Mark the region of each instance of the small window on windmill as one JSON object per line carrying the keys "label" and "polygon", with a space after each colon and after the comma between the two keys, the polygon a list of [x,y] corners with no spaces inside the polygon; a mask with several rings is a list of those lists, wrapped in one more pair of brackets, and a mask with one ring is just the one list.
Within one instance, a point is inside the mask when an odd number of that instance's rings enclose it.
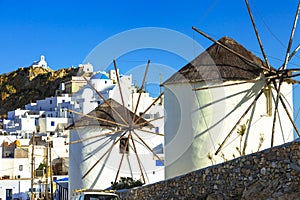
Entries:
{"label": "small window on windmill", "polygon": [[266,113],[268,116],[272,116],[272,88],[269,86],[265,88],[264,92],[266,99]]}
{"label": "small window on windmill", "polygon": [[129,154],[129,139],[124,137],[120,139],[120,143],[119,148],[120,151],[119,152],[123,154],[125,152],[127,154]]}

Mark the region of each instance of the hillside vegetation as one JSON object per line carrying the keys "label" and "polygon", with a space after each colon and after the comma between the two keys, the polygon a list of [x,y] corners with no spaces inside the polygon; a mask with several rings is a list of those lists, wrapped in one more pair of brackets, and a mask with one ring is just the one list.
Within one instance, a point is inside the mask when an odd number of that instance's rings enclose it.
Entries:
{"label": "hillside vegetation", "polygon": [[35,102],[36,100],[43,99],[47,97],[54,96],[55,92],[58,88],[61,82],[67,81],[71,76],[78,75],[80,72],[79,68],[68,68],[62,69],[55,71],[50,69],[39,67],[30,67],[26,68],[19,68],[18,70],[8,73],[0,75],[0,117],[6,117],[7,112],[19,108],[23,108],[27,104],[31,102]]}

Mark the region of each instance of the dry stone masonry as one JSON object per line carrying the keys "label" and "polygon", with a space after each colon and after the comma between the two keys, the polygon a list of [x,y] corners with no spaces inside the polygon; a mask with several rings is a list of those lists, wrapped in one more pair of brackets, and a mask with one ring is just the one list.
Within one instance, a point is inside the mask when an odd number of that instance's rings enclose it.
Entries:
{"label": "dry stone masonry", "polygon": [[212,200],[241,199],[245,200],[260,199],[276,200],[291,199],[300,199],[300,140],[299,140],[249,155],[232,160],[221,164],[198,170],[184,175],[160,182],[142,187],[124,191],[119,193],[122,199],[179,199],[203,199]]}

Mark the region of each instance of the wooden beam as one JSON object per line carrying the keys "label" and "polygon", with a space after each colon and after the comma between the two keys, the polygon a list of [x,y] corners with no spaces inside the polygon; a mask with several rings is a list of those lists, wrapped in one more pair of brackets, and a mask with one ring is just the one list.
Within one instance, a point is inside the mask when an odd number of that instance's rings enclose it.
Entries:
{"label": "wooden beam", "polygon": [[129,126],[124,124],[118,123],[114,121],[109,120],[97,117],[85,114],[69,109],[66,111],[74,113],[78,115],[79,115],[93,119],[94,119],[104,122],[109,123],[116,126],[127,127]]}
{"label": "wooden beam", "polygon": [[68,143],[70,145],[78,143],[92,139],[104,136],[111,135],[115,133],[121,132],[125,130],[115,130],[117,131],[106,132],[108,133],[103,133],[92,136],[78,140],[73,141]]}
{"label": "wooden beam", "polygon": [[149,107],[148,105],[148,108],[134,121],[132,126],[136,125],[136,124],[146,113],[147,112],[148,112],[155,103],[161,98],[164,93],[161,93],[150,105]]}
{"label": "wooden beam", "polygon": [[210,89],[218,88],[223,87],[233,86],[247,83],[252,83],[258,81],[256,80],[246,80],[248,81],[243,81],[235,83],[226,84],[216,85],[208,86],[197,88],[193,88],[192,91],[196,91]]}
{"label": "wooden beam", "polygon": [[119,86],[119,91],[122,103],[124,115],[125,115],[127,123],[129,124],[128,119],[128,115],[127,115],[128,113],[125,106],[123,95],[120,82],[119,74],[117,69],[116,60],[113,60],[115,72],[116,73],[118,88]]}
{"label": "wooden beam", "polygon": [[151,122],[164,118],[164,116],[163,116],[150,120],[143,122],[142,122],[138,124],[135,125],[137,126],[141,126],[145,124],[149,124]]}
{"label": "wooden beam", "polygon": [[137,130],[148,133],[155,135],[163,136],[165,135],[161,133],[157,133],[150,131],[146,130],[142,128],[138,129],[135,130]]}
{"label": "wooden beam", "polygon": [[133,138],[131,135],[131,139],[133,146],[134,150],[138,163],[142,178],[144,183],[146,183],[145,178],[141,164],[140,158],[139,158],[135,143]]}
{"label": "wooden beam", "polygon": [[83,180],[94,168],[106,155],[110,152],[113,148],[121,139],[126,133],[126,132],[122,134],[112,145],[99,159],[95,162],[92,166],[82,177]]}
{"label": "wooden beam", "polygon": [[97,90],[85,76],[83,76],[83,77],[87,83],[97,94],[104,102],[104,103],[108,105],[116,115],[118,115],[119,118],[127,125],[128,125],[127,121],[116,111],[104,97],[98,90],[97,92]]}
{"label": "wooden beam", "polygon": [[252,24],[257,38],[260,48],[266,63],[268,68],[271,69],[271,68],[266,55],[263,47],[262,42],[260,37],[255,23],[254,18],[252,14],[248,0],[245,0],[245,1],[249,15],[251,19]]}
{"label": "wooden beam", "polygon": [[129,144],[129,140],[131,136],[131,132],[130,131],[127,139],[125,143],[125,146],[123,150],[121,159],[117,172],[115,179],[114,183],[115,182],[116,184],[117,180],[117,179],[119,175],[122,164],[126,150]]}
{"label": "wooden beam", "polygon": [[139,91],[139,94],[136,107],[135,108],[133,117],[132,122],[136,121],[135,120],[135,118],[137,114],[138,107],[139,105],[142,92],[143,89],[145,85],[146,78],[148,71],[150,63],[150,61],[149,59],[145,70],[143,79],[141,87]]}
{"label": "wooden beam", "polygon": [[259,66],[258,64],[253,61],[249,60],[249,59],[233,50],[225,45],[214,39],[207,34],[200,30],[195,27],[192,27],[192,29],[199,33],[210,40],[214,42],[220,46],[224,48],[232,53],[236,55],[247,62],[251,64],[260,69],[263,69],[269,72],[275,72],[273,71],[272,70],[268,68],[263,66],[264,65]]}
{"label": "wooden beam", "polygon": [[[271,147],[273,147],[274,142],[274,138],[276,123],[277,116],[278,112],[278,108],[279,98],[281,94],[280,92],[283,79],[282,76],[280,79],[278,88],[276,87],[275,86],[277,94],[275,102],[275,107],[273,121],[272,127],[271,142]],[[277,84],[274,84],[274,80],[273,79],[273,84],[275,85]]]}
{"label": "wooden beam", "polygon": [[[281,95],[280,94],[279,98],[282,105],[289,119],[293,126],[293,127],[295,130],[298,136],[300,137],[300,133],[290,113],[288,110],[286,105]],[[273,83],[274,87],[278,94],[278,92],[279,92],[277,88],[277,85],[275,81],[273,81]]]}
{"label": "wooden beam", "polygon": [[290,36],[288,45],[287,49],[284,63],[282,69],[286,69],[287,64],[289,60],[290,49],[291,49],[292,44],[295,31],[298,19],[300,8],[300,2],[299,0],[298,5],[295,16],[293,25]]}
{"label": "wooden beam", "polygon": [[163,163],[163,162],[160,158],[147,144],[133,129],[133,132],[138,138],[146,147],[151,153]]}
{"label": "wooden beam", "polygon": [[253,101],[248,107],[241,117],[239,119],[235,124],[229,133],[220,145],[215,153],[216,156],[221,150],[228,139],[229,139],[233,132],[240,123],[242,120],[247,114],[254,105],[256,102],[260,97],[262,95],[265,88],[265,86],[270,84],[270,79],[262,88]]}

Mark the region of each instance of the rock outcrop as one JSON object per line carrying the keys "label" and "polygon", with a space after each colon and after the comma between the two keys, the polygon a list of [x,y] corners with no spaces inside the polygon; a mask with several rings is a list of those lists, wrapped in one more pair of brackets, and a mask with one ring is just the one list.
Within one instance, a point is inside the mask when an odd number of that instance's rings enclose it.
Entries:
{"label": "rock outcrop", "polygon": [[67,81],[71,76],[80,75],[83,73],[79,68],[68,68],[62,69],[55,71],[47,68],[39,67],[29,67],[27,68],[19,68],[18,70],[8,73],[0,75],[0,117],[6,117],[7,112],[19,108],[23,108],[27,104],[31,102],[35,102],[36,100],[43,99],[50,96],[54,96],[55,92],[58,88],[61,82]]}

